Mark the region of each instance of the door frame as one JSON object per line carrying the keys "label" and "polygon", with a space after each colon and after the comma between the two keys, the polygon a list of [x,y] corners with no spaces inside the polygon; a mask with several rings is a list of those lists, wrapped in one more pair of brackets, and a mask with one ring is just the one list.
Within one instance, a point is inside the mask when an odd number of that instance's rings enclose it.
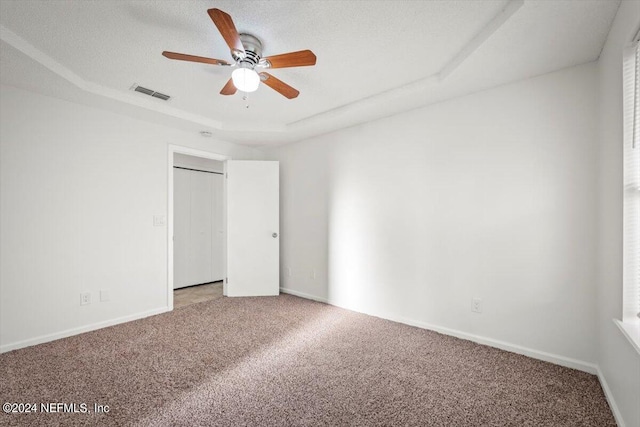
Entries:
{"label": "door frame", "polygon": [[[167,198],[168,202],[167,211],[168,212],[167,219],[167,307],[169,311],[173,310],[174,254],[174,246],[173,242],[174,226],[174,154],[177,153],[208,159],[217,160],[223,162],[223,170],[226,178],[226,160],[231,160],[230,156],[204,150],[170,144],[168,146],[168,160],[167,165],[168,185]],[[226,277],[226,260],[227,244],[226,239],[227,235],[226,230],[227,225],[226,210],[226,179],[223,186],[223,228],[225,231],[225,241],[223,247],[223,277]],[[226,280],[223,280],[223,295],[227,295],[227,285]]]}

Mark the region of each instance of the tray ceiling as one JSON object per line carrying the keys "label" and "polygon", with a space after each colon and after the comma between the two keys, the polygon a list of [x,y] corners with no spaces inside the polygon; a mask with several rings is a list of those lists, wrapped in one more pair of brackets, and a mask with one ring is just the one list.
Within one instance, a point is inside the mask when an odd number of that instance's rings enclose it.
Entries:
{"label": "tray ceiling", "polygon": [[[487,0],[483,1],[328,1],[306,2],[280,1],[165,1],[64,1],[0,2],[1,69],[0,82],[90,104],[109,104],[114,111],[145,110],[134,114],[170,118],[184,128],[209,130],[222,138],[251,145],[286,143],[403,111],[423,105],[597,59],[620,1],[557,1]],[[165,50],[230,60],[229,50],[205,11],[213,6],[231,14],[239,31],[252,33],[263,41],[265,56],[311,48],[318,57],[317,66],[274,70],[270,73],[301,91],[299,98],[290,101],[263,85],[245,101],[240,93],[227,98],[218,94],[232,73],[229,68],[165,59],[160,53]],[[134,82],[172,96],[167,103],[129,90]]]}

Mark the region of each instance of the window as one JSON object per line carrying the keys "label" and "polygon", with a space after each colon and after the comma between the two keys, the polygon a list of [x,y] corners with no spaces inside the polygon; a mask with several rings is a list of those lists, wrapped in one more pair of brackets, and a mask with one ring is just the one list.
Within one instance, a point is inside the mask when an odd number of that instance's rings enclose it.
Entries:
{"label": "window", "polygon": [[624,214],[624,280],[622,321],[618,325],[640,353],[640,46],[637,35],[633,45],[625,50],[623,72],[624,91]]}

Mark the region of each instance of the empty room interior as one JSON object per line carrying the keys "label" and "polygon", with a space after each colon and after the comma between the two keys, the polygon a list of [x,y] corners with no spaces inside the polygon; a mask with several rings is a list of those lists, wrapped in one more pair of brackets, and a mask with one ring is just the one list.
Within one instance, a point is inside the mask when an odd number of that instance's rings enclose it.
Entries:
{"label": "empty room interior", "polygon": [[640,0],[318,1],[152,0],[0,0],[0,404],[0,425],[245,426],[640,426]]}

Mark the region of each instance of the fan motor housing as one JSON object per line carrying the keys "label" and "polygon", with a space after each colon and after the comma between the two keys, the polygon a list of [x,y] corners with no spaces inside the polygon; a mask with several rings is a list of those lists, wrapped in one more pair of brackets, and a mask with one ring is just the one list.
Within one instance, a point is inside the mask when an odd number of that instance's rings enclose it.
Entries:
{"label": "fan motor housing", "polygon": [[250,34],[244,33],[240,33],[239,36],[245,50],[245,54],[243,57],[241,53],[233,51],[231,53],[234,59],[238,64],[240,66],[253,69],[260,61],[262,53],[262,43],[258,38]]}

